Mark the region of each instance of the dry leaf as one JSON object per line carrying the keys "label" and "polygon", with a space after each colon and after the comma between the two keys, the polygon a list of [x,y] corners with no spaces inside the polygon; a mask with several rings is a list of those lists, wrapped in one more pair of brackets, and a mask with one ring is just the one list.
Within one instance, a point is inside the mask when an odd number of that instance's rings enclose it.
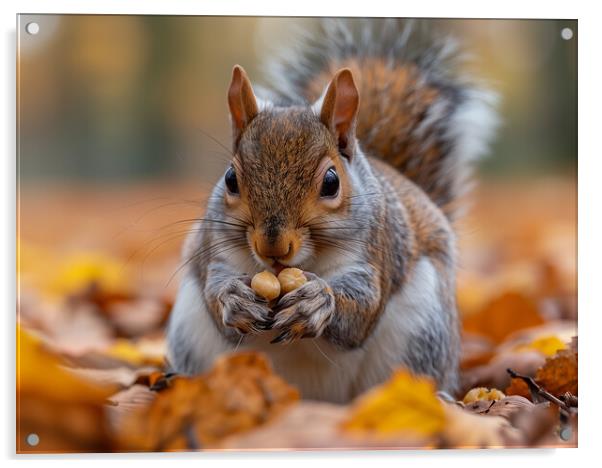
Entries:
{"label": "dry leaf", "polygon": [[230,450],[235,449],[249,450],[276,449],[316,449],[353,448],[357,447],[357,441],[344,437],[339,429],[340,424],[347,415],[347,407],[321,402],[310,402],[302,401],[287,411],[279,418],[255,430],[239,434],[226,438],[218,447]]}
{"label": "dry leaf", "polygon": [[172,380],[170,387],[159,393],[149,408],[136,412],[127,419],[119,430],[119,442],[124,450],[145,451],[170,450],[188,450],[215,445],[228,436],[254,428],[271,420],[299,399],[299,393],[272,372],[270,364],[262,354],[247,352],[225,356],[217,360],[212,370],[201,376],[193,378],[178,377]]}
{"label": "dry leaf", "polygon": [[[578,381],[577,377],[578,369],[578,358],[575,341],[574,340],[570,347],[559,351],[553,356],[546,359],[544,364],[534,372],[527,372],[526,375],[534,375],[534,379],[543,389],[556,396],[560,396],[568,392],[578,397]],[[528,398],[532,398],[527,384],[522,379],[514,378],[505,392],[510,395],[520,395]]]}
{"label": "dry leaf", "polygon": [[461,374],[461,389],[464,391],[477,386],[482,386],[500,388],[506,388],[510,383],[510,377],[505,369],[511,368],[522,374],[531,375],[544,363],[545,358],[541,353],[534,351],[527,352],[508,352],[496,355],[488,364],[467,370]]}
{"label": "dry leaf", "polygon": [[477,400],[466,405],[463,407],[467,410],[477,414],[493,416],[500,416],[509,418],[516,412],[533,407],[533,403],[526,398],[519,396],[506,396],[497,400]]}
{"label": "dry leaf", "polygon": [[533,350],[541,352],[544,356],[552,356],[558,351],[566,348],[566,344],[556,336],[552,335],[553,336],[546,336],[537,338],[530,342],[530,343],[518,345],[515,348],[516,351],[526,351]]}
{"label": "dry leaf", "polygon": [[507,395],[521,396],[528,399],[531,399],[531,394],[528,386],[524,380],[517,378],[512,378],[510,384],[505,391]]}
{"label": "dry leaf", "polygon": [[[46,349],[40,341],[18,327],[17,332],[17,453],[82,452],[107,451],[111,449],[106,420],[104,416],[103,405],[108,396],[115,392],[116,387],[96,385],[80,378],[62,368],[60,359]],[[27,436],[33,433],[39,436],[39,445],[31,446],[26,443]]]}
{"label": "dry leaf", "polygon": [[105,355],[139,366],[155,366],[160,367],[163,365],[166,352],[165,340],[162,337],[157,339],[141,339],[135,342],[130,340],[122,339],[117,340],[109,349],[104,352]]}
{"label": "dry leaf", "polygon": [[46,291],[54,295],[64,297],[77,294],[87,290],[92,286],[105,294],[122,294],[130,292],[130,276],[123,262],[113,258],[108,255],[95,252],[77,252],[68,255],[64,258],[57,260],[53,267],[53,274],[48,277],[48,282],[46,286]]}
{"label": "dry leaf", "polygon": [[556,355],[547,359],[543,367],[538,370],[535,376],[536,382],[553,395],[558,396],[563,395],[566,391],[578,397],[578,385],[577,381],[578,365],[578,356],[576,350],[571,348],[559,351]]}
{"label": "dry leaf", "polygon": [[509,440],[514,440],[520,438],[518,431],[511,426],[507,419],[500,416],[484,416],[476,415],[457,406],[452,404],[444,404],[447,423],[446,423],[442,434],[443,446],[455,448],[501,448],[505,446]]}
{"label": "dry leaf", "polygon": [[416,376],[401,368],[387,382],[358,398],[354,403],[349,416],[342,426],[346,431],[371,435],[389,437],[393,435],[420,437],[431,437],[439,433],[445,424],[445,414],[441,401],[437,398],[434,383],[429,378]]}
{"label": "dry leaf", "polygon": [[500,343],[509,335],[518,330],[539,325],[545,322],[539,313],[536,303],[532,299],[525,295],[517,292],[507,292],[491,300],[479,313],[471,315],[465,318],[463,322],[463,327],[465,331],[484,335],[490,338],[496,343]]}

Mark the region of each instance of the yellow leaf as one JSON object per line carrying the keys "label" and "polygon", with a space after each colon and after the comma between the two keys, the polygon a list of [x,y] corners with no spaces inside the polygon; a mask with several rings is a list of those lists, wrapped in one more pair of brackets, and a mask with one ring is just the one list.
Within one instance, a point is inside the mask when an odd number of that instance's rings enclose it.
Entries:
{"label": "yellow leaf", "polygon": [[128,284],[127,275],[123,263],[104,254],[92,252],[80,252],[71,255],[56,265],[56,269],[48,286],[49,292],[62,296],[80,292],[93,285],[103,292],[108,293],[120,293],[128,291]]}
{"label": "yellow leaf", "polygon": [[108,254],[92,251],[80,251],[67,254],[19,240],[18,245],[18,259],[17,263],[19,279],[26,282],[29,286],[41,291],[51,298],[80,293],[93,285],[102,293],[111,294],[122,294],[130,292],[131,286],[128,280],[130,273],[123,261],[112,257]]}
{"label": "yellow leaf", "polygon": [[367,432],[382,436],[389,436],[402,433],[421,437],[434,435],[442,430],[446,421],[445,413],[442,404],[435,394],[436,389],[432,381],[427,378],[415,376],[405,370],[398,370],[388,382],[372,390],[357,400],[352,409],[350,417],[343,425],[345,430],[360,432]]}
{"label": "yellow leaf", "polygon": [[107,351],[107,355],[130,363],[136,365],[149,365],[160,366],[164,363],[165,349],[165,343],[163,339],[159,340],[140,340],[135,343],[126,339],[118,339],[112,347]]}
{"label": "yellow leaf", "polygon": [[89,383],[77,377],[62,367],[59,357],[46,350],[41,342],[18,326],[17,331],[17,392],[26,392],[32,394],[38,394],[46,398],[64,401],[83,401],[93,403],[101,402],[116,390],[114,387],[106,387]]}
{"label": "yellow leaf", "polygon": [[552,335],[553,336],[546,336],[537,338],[529,343],[525,344],[517,345],[515,350],[520,351],[528,351],[533,350],[538,351],[547,356],[553,356],[557,351],[562,350],[567,348],[566,344],[556,336]]}
{"label": "yellow leaf", "polygon": [[[46,349],[43,343],[17,326],[17,432],[16,447],[18,453],[101,452],[110,450],[110,439],[103,406],[107,398],[117,390],[115,386],[99,385],[82,380],[62,366],[60,358]],[[38,434],[39,444],[32,446],[27,443],[27,436],[32,433]]]}

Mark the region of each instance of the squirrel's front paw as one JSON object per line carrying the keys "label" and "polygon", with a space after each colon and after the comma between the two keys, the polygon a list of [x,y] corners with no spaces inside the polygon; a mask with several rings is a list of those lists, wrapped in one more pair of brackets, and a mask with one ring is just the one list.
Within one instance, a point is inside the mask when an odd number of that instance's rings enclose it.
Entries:
{"label": "squirrel's front paw", "polygon": [[314,338],[320,336],[330,321],[335,310],[335,300],[331,289],[324,280],[310,273],[305,273],[310,281],[299,288],[282,297],[275,308],[276,312],[272,328],[280,331],[279,335],[270,342],[273,343],[288,343],[296,339],[305,338]]}
{"label": "squirrel's front paw", "polygon": [[271,311],[266,300],[257,295],[242,279],[234,279],[226,286],[218,296],[222,309],[222,317],[224,325],[227,327],[233,328],[242,334],[253,333],[257,333],[270,329],[273,321],[271,318]]}

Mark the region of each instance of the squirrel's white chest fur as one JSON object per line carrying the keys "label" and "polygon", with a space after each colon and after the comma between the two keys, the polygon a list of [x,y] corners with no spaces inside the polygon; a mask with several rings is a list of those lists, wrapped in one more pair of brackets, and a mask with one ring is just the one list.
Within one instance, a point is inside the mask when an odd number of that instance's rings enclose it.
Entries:
{"label": "squirrel's white chest fur", "polygon": [[244,336],[238,344],[229,343],[217,330],[210,313],[206,310],[198,284],[190,273],[183,279],[168,329],[170,353],[178,353],[181,349],[188,353],[188,370],[195,373],[207,370],[216,357],[225,352],[246,349],[260,350],[270,357],[277,373],[300,390],[304,398],[344,403],[372,386],[386,380],[393,369],[407,362],[409,337],[439,315],[442,305],[438,294],[439,280],[435,269],[428,257],[423,257],[417,264],[410,277],[401,290],[389,298],[386,308],[373,332],[361,348],[350,350],[339,350],[323,339],[304,339],[288,345],[270,344],[270,339],[276,336],[269,332],[262,336]]}

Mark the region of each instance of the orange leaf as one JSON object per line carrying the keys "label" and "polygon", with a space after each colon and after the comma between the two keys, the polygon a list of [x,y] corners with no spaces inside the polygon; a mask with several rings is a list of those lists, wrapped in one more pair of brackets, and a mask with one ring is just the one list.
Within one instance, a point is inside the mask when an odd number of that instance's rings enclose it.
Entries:
{"label": "orange leaf", "polygon": [[573,349],[560,350],[555,356],[547,359],[543,367],[538,370],[535,377],[536,382],[541,385],[544,389],[556,396],[562,395],[567,391],[578,397],[578,383],[577,379],[578,367],[578,357],[577,352]]}
{"label": "orange leaf", "polygon": [[170,386],[158,394],[150,406],[129,416],[120,428],[119,442],[123,449],[148,451],[167,450],[186,450],[215,445],[227,436],[246,431],[269,421],[299,399],[298,391],[274,374],[266,357],[259,353],[248,352],[222,356],[208,373],[194,378],[177,377],[172,380]]}
{"label": "orange leaf", "polygon": [[510,334],[518,330],[543,324],[544,320],[540,315],[536,304],[531,298],[523,294],[516,292],[506,292],[491,301],[479,312],[465,318],[463,322],[463,327],[465,331],[487,336],[497,343],[500,343]]}
{"label": "orange leaf", "polygon": [[531,395],[527,384],[521,379],[517,378],[512,378],[510,385],[506,388],[505,393],[508,395],[521,396],[531,400]]}

